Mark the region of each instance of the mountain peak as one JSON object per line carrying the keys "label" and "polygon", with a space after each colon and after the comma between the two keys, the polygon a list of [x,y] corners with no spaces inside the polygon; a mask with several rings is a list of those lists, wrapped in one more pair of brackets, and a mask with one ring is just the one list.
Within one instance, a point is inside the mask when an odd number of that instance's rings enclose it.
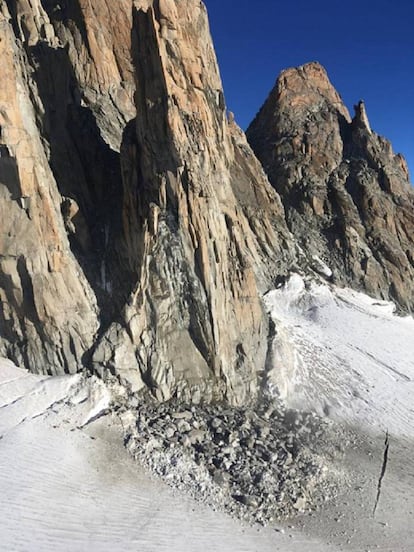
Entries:
{"label": "mountain peak", "polygon": [[329,79],[326,70],[323,65],[316,61],[311,61],[297,67],[292,67],[282,70],[277,80],[284,82],[288,84],[290,79],[298,77],[304,79],[302,80],[312,82],[316,85],[319,83],[325,85],[329,83]]}
{"label": "mountain peak", "polygon": [[271,95],[274,102],[289,101],[292,107],[302,110],[311,109],[315,109],[317,105],[324,101],[330,105],[335,107],[347,120],[350,120],[349,113],[340,96],[331,83],[324,67],[318,62],[310,62],[298,67],[289,68],[282,71],[277,80],[276,85]]}
{"label": "mountain peak", "polygon": [[413,249],[414,223],[413,217],[414,201],[406,164],[402,156],[394,154],[390,142],[372,132],[364,102],[360,101],[355,107],[355,115],[352,121],[341,98],[330,82],[326,72],[319,63],[312,62],[297,68],[288,69],[282,72],[268,98],[247,131],[248,140],[267,173],[272,184],[281,195],[290,229],[310,258],[319,257],[331,266],[334,280],[339,284],[352,286],[381,298],[394,300],[405,310],[414,308],[414,267],[412,253]]}

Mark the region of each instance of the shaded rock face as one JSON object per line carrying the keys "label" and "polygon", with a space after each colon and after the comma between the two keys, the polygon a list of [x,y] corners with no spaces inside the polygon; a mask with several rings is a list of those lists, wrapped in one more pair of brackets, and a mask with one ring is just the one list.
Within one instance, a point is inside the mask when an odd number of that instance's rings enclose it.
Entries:
{"label": "shaded rock face", "polygon": [[29,84],[25,52],[16,40],[7,16],[7,10],[3,3],[0,18],[1,35],[0,54],[2,62],[2,78],[0,84],[0,217],[1,225],[0,248],[0,355],[6,356],[36,372],[49,371],[53,373],[74,372],[81,366],[83,353],[91,346],[98,326],[96,301],[88,282],[71,252],[60,212],[61,199],[36,122],[36,107],[32,99],[34,82]]}
{"label": "shaded rock face", "polygon": [[115,354],[122,340],[129,365],[134,356],[136,369],[161,401],[174,396],[197,401],[226,397],[232,403],[246,402],[257,393],[260,373],[266,362],[268,327],[261,300],[261,291],[272,276],[286,272],[294,257],[293,245],[284,220],[283,208],[237,126],[227,121],[221,83],[209,32],[205,7],[201,2],[190,0],[178,2],[137,3],[134,13],[133,48],[137,79],[136,105],[138,117],[126,130],[121,154],[124,186],[124,234],[128,249],[129,265],[136,275],[136,287],[123,313],[123,320],[113,325],[103,337],[93,359],[97,368],[103,366],[112,371],[126,373],[126,363]]}
{"label": "shaded rock face", "polygon": [[247,131],[248,140],[281,198],[285,207],[288,226],[306,254],[308,262],[317,270],[321,270],[320,258],[332,269],[334,282],[363,290],[376,297],[395,300],[403,310],[412,310],[414,306],[414,198],[405,161],[401,155],[394,155],[390,143],[371,130],[363,101],[355,107],[355,115],[352,120],[341,99],[329,81],[325,71],[317,62],[283,71],[269,97]]}
{"label": "shaded rock face", "polygon": [[61,109],[66,108],[67,94],[63,88],[67,79],[73,97],[71,99],[74,104],[91,110],[104,140],[115,150],[119,150],[124,124],[135,116],[135,109],[133,101],[134,82],[130,48],[130,39],[132,19],[132,0],[119,0],[115,3],[108,0],[101,0],[94,2],[79,0],[57,2],[56,0],[2,0],[4,7],[8,6],[8,13],[5,17],[12,23],[16,39],[21,41],[29,52],[29,62],[43,72],[35,79],[43,85],[49,102],[45,102],[45,109],[56,111],[56,104],[62,104]]}
{"label": "shaded rock face", "polygon": [[58,2],[54,0],[42,0],[59,43],[65,48],[77,85],[76,93],[82,107],[90,109],[94,116],[102,138],[113,150],[119,151],[125,124],[135,116],[135,107],[133,97],[135,87],[131,51],[132,0],[100,0],[96,2],[81,0]]}
{"label": "shaded rock face", "polygon": [[[32,0],[1,0],[0,5],[0,22],[2,73],[0,88],[0,209],[1,214],[0,259],[0,353],[35,371],[55,373],[73,372],[84,367],[100,326],[107,324],[118,306],[129,294],[127,275],[122,267],[121,219],[122,191],[119,149],[124,125],[136,114],[133,99],[134,81],[130,53],[131,14],[132,2],[118,2],[116,8],[109,3],[59,2]],[[118,33],[116,37],[111,30],[116,22]]]}

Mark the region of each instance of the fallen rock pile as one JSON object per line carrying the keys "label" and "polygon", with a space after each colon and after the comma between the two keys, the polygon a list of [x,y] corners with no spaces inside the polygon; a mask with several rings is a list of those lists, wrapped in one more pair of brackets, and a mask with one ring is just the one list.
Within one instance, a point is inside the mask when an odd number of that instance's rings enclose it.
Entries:
{"label": "fallen rock pile", "polygon": [[348,438],[336,425],[313,414],[284,408],[281,404],[265,402],[248,408],[231,408],[220,405],[198,406],[185,406],[172,402],[161,404],[143,403],[131,404],[122,416],[126,435],[126,446],[133,456],[157,475],[176,488],[187,491],[196,498],[243,520],[264,524],[289,517],[296,513],[313,510],[321,503],[334,497],[343,476],[335,467],[335,461],[341,454]]}

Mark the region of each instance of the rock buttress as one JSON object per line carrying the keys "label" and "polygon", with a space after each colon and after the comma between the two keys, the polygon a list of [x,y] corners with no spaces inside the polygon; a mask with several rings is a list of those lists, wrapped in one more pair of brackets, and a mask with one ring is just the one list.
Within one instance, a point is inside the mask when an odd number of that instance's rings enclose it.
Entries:
{"label": "rock buttress", "polygon": [[121,154],[124,186],[124,233],[130,268],[136,275],[136,285],[121,319],[104,335],[94,355],[95,366],[121,374],[137,388],[139,373],[161,401],[176,396],[198,402],[226,397],[232,403],[242,403],[254,397],[266,359],[268,327],[261,300],[261,293],[272,277],[285,272],[294,258],[293,244],[284,220],[283,208],[277,194],[272,189],[240,130],[227,120],[221,82],[209,31],[205,6],[194,0],[136,2],[132,40],[137,86],[136,98],[137,120],[126,128]]}

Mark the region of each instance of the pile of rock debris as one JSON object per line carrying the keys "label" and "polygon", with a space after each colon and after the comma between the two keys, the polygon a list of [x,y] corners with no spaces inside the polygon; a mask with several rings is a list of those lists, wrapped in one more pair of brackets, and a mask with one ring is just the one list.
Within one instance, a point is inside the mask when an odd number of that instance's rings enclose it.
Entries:
{"label": "pile of rock debris", "polygon": [[342,428],[313,414],[285,408],[280,404],[267,401],[245,408],[232,408],[223,405],[185,406],[173,402],[158,404],[133,400],[122,417],[125,430],[127,448],[137,460],[174,487],[188,492],[197,499],[246,521],[264,524],[317,508],[319,504],[334,497],[339,486],[344,485],[344,476],[339,470],[337,461],[342,455],[344,448],[352,437]]}

